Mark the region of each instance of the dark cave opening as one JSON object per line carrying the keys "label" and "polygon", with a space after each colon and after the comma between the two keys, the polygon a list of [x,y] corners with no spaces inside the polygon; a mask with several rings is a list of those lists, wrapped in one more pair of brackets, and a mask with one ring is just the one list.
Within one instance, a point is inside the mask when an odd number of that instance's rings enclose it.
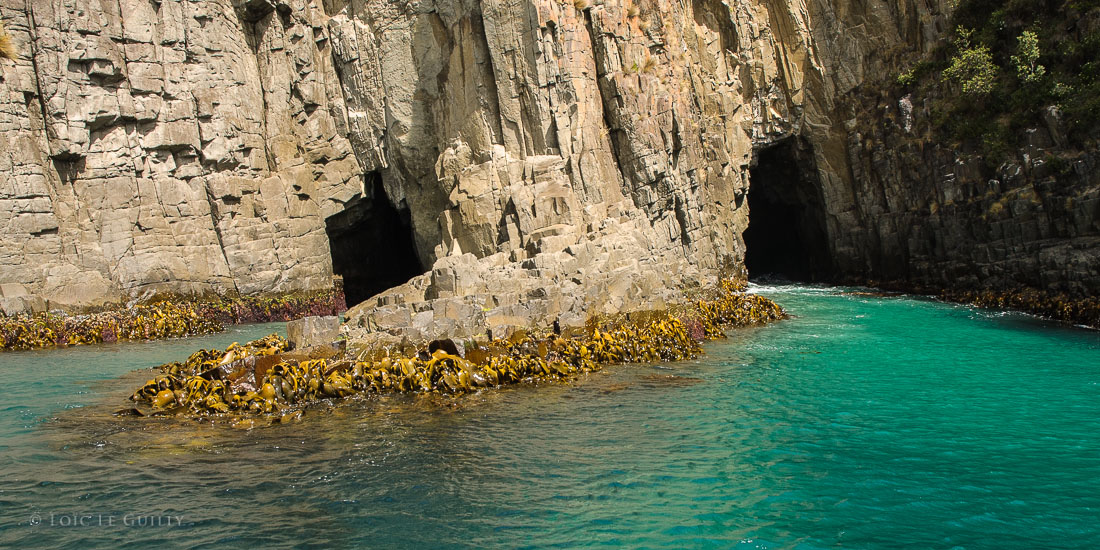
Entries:
{"label": "dark cave opening", "polygon": [[755,165],[750,169],[749,208],[749,224],[743,235],[746,248],[745,264],[750,278],[775,277],[800,281],[821,281],[827,279],[832,271],[827,236],[824,201],[811,147],[803,138],[790,137],[757,152]]}
{"label": "dark cave opening", "polygon": [[344,210],[326,219],[326,230],[329,239],[333,270],[336,275],[342,276],[346,301],[349,307],[363,301],[380,292],[403,283],[424,272],[417,255],[408,208],[396,208],[388,198],[379,173],[371,172],[366,175],[366,196],[348,204]]}

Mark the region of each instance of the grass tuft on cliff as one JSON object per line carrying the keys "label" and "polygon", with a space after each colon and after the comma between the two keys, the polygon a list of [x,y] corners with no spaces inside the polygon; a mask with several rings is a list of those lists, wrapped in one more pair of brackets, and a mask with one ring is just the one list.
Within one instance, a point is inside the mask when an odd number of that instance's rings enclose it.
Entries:
{"label": "grass tuft on cliff", "polygon": [[0,21],[0,57],[12,60],[16,60],[18,57],[18,53],[11,36],[7,33],[2,21]]}

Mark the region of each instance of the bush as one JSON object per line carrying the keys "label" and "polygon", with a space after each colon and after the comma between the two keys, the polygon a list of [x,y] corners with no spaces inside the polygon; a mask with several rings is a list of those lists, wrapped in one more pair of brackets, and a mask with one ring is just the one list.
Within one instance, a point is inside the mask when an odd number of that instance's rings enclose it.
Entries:
{"label": "bush", "polygon": [[920,60],[904,71],[898,74],[895,80],[896,83],[903,88],[910,88],[921,82],[926,76],[935,71],[935,64],[928,60]]}
{"label": "bush", "polygon": [[972,30],[959,26],[957,30],[956,45],[958,49],[957,55],[951,58],[949,67],[943,71],[942,79],[946,82],[953,82],[961,86],[963,94],[975,96],[990,94],[994,87],[998,70],[989,47],[981,44],[975,46],[971,44]]}
{"label": "bush", "polygon": [[988,166],[996,166],[1019,151],[1029,128],[1042,127],[1047,106],[1058,106],[1071,149],[1094,148],[1100,140],[1100,26],[1100,0],[959,0],[950,25],[957,30],[953,40],[935,48],[919,63],[893,78],[893,84],[908,92],[920,94],[931,114],[929,122],[937,138],[982,155]]}
{"label": "bush", "polygon": [[1044,66],[1038,63],[1040,53],[1038,36],[1033,31],[1025,31],[1018,37],[1017,54],[1012,56],[1011,59],[1017,70],[1017,74],[1021,81],[1031,84],[1040,81],[1046,70]]}

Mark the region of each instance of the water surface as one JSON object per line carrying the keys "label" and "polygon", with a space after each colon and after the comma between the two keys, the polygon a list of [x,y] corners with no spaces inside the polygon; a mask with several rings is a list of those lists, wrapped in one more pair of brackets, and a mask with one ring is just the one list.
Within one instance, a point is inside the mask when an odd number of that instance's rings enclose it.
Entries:
{"label": "water surface", "polygon": [[775,287],[761,289],[796,316],[768,327],[733,331],[729,339],[708,345],[705,358],[681,363],[613,366],[574,382],[514,387],[454,399],[386,397],[310,409],[300,422],[250,431],[174,420],[112,418],[109,414],[151,373],[134,370],[183,357],[191,350],[267,335],[274,326],[252,326],[204,339],[0,354],[0,547],[107,548],[366,547],[391,548],[576,547],[725,548],[1100,548],[1100,333],[1046,323],[1022,315],[998,314],[922,300],[857,296],[835,288]]}

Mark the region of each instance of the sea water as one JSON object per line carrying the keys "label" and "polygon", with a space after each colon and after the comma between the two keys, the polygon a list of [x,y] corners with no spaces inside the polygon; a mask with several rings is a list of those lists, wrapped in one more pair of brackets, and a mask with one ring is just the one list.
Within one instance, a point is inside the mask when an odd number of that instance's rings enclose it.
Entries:
{"label": "sea water", "polygon": [[1100,332],[910,297],[878,297],[841,288],[783,286],[755,288],[783,305],[794,318],[765,327],[730,331],[729,338],[708,344],[703,358],[686,362],[612,366],[569,383],[521,385],[450,399],[379,396],[311,407],[298,422],[249,430],[186,420],[112,417],[157,364],[183,358],[192,350],[253,339],[281,329],[280,325],[243,326],[208,338],[0,354],[0,548],[211,548],[278,547],[323,548],[1100,548]]}

